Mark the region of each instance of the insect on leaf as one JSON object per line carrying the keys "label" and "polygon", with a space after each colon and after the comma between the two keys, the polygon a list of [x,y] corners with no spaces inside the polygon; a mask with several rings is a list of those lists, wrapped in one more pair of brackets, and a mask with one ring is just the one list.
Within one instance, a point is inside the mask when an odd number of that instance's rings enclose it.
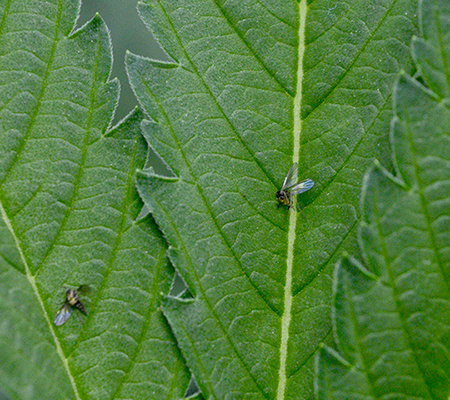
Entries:
{"label": "insect on leaf", "polygon": [[58,311],[55,317],[54,322],[55,325],[59,326],[65,323],[72,313],[72,308],[69,304],[65,303]]}

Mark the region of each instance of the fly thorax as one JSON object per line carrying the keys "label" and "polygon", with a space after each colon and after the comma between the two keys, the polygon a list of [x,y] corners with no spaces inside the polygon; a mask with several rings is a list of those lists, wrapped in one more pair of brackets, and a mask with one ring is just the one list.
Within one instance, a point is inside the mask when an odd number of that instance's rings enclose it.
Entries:
{"label": "fly thorax", "polygon": [[68,301],[70,305],[75,306],[78,302],[78,295],[75,289],[68,289],[66,293],[67,301]]}

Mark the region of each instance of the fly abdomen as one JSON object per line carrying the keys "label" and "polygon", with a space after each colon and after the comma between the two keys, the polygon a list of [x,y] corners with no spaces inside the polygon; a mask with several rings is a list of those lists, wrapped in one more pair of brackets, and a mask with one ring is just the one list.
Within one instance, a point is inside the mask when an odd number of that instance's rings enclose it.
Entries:
{"label": "fly abdomen", "polygon": [[78,301],[75,305],[76,308],[80,311],[86,315],[88,315],[88,314],[83,304],[78,300]]}

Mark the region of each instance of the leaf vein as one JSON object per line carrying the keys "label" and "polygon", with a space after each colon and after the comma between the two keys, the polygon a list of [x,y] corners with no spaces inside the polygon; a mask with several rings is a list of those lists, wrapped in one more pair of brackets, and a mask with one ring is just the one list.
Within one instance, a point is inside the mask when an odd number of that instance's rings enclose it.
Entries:
{"label": "leaf vein", "polygon": [[321,106],[324,105],[328,98],[334,93],[338,86],[346,77],[350,72],[352,68],[359,60],[367,46],[371,43],[371,37],[381,28],[396,4],[398,0],[394,0],[391,4],[389,8],[381,19],[378,25],[374,30],[371,35],[369,35],[366,41],[359,51],[357,56],[355,56],[353,60],[347,67],[345,71],[339,78],[333,87],[331,87],[326,95],[319,103],[309,110],[307,115],[304,116],[303,121],[307,120],[314,112],[317,109]]}
{"label": "leaf vein", "polygon": [[63,218],[55,235],[43,257],[39,266],[37,266],[36,271],[38,271],[44,264],[52,252],[67,224],[80,189],[81,181],[84,175],[84,166],[86,162],[87,153],[87,149],[89,146],[89,134],[91,130],[91,126],[93,119],[93,112],[96,90],[96,81],[98,70],[100,53],[101,51],[101,42],[98,36],[97,47],[97,51],[95,65],[93,72],[92,86],[90,96],[90,108],[87,121],[87,125],[83,142],[82,155],[78,171],[75,178],[72,195],[66,210]]}
{"label": "leaf vein", "polygon": [[[239,268],[247,278],[248,282],[254,287],[255,291],[273,313],[278,314],[277,310],[266,300],[259,289],[249,277],[248,273],[242,265],[234,250],[228,241],[222,230],[220,228],[216,218],[212,211],[211,207],[196,179],[191,184],[195,187],[204,204],[219,235],[221,236],[224,243],[229,250],[236,262]],[[174,132],[170,121],[165,112],[163,106],[159,103],[157,103],[168,125],[174,141],[178,148],[185,164],[190,173],[191,177],[195,177],[191,167],[184,153],[183,148],[179,142],[177,137]],[[145,80],[141,76],[142,83],[146,88],[149,95],[156,100],[150,88]]]}
{"label": "leaf vein", "polygon": [[[183,239],[179,232],[177,227],[167,213],[166,209],[162,207],[155,196],[154,200],[158,205],[161,211],[165,213],[168,220],[177,236],[185,254],[186,254],[186,258],[189,262],[193,276],[197,282],[199,289],[203,296],[204,301],[221,330],[224,338],[229,344],[231,348],[236,355],[240,363],[251,378],[256,386],[266,399],[267,397],[259,385],[255,378],[251,373],[247,365],[242,358],[237,349],[234,343],[230,338],[226,330],[221,321],[216,314],[216,313],[208,298],[205,294],[196,270],[191,259],[190,254],[185,247]],[[201,369],[205,370],[203,364],[195,346],[193,344],[192,348],[196,356]],[[194,342],[182,323],[180,328],[183,329],[190,342],[194,344]],[[211,389],[212,394],[214,392],[209,379],[205,380]],[[208,376],[208,373],[204,372],[205,376]]]}
{"label": "leaf vein", "polygon": [[[378,204],[375,198],[374,201],[373,213],[377,231],[381,246],[380,252],[384,260],[392,292],[395,308],[403,331],[405,335],[409,351],[417,368],[420,373],[422,384],[426,388],[429,398],[432,398],[425,378],[426,375],[422,368],[422,364],[419,362],[418,357],[412,345],[412,340],[405,320],[403,316],[404,314],[401,309],[401,304],[398,298],[397,287],[394,275],[394,269],[389,258],[389,254],[385,240],[384,233],[380,221],[379,211],[377,206]],[[360,348],[359,350],[359,354],[364,354]],[[363,363],[364,358],[360,357]],[[366,377],[370,377],[368,373]],[[356,326],[356,320],[355,322],[355,328]]]}
{"label": "leaf vein", "polygon": [[[195,65],[187,53],[171,20],[165,9],[161,5],[159,0],[158,1],[161,8],[165,14],[167,19],[169,22],[172,30],[181,48],[182,48],[186,58],[190,64],[193,69],[193,71],[197,76],[201,82],[207,93],[217,107],[219,111],[223,116],[225,120],[240,142],[243,147],[254,160],[260,169],[266,176],[275,188],[277,187],[275,180],[271,177],[263,166],[261,162],[249,148],[246,143],[238,132],[212,92],[210,88],[206,83],[200,74]],[[148,86],[143,78],[144,85],[148,88]]]}
{"label": "leaf vein", "polygon": [[229,17],[224,9],[221,5],[218,0],[213,0],[228,25],[234,32],[241,42],[248,50],[251,54],[258,62],[263,70],[274,80],[281,89],[291,97],[295,95],[289,91],[281,82],[276,75],[271,72],[267,67],[264,62],[258,54],[259,53],[255,52],[251,45],[243,36],[238,30],[235,25],[230,21]]}
{"label": "leaf vein", "polygon": [[142,348],[146,334],[151,327],[151,315],[156,309],[155,305],[158,294],[158,286],[161,272],[161,268],[166,252],[166,248],[162,247],[157,260],[154,270],[153,279],[150,297],[146,315],[144,316],[144,321],[137,343],[136,349],[129,359],[129,363],[115,390],[111,396],[111,400],[116,398],[133,368],[136,365],[138,356]]}

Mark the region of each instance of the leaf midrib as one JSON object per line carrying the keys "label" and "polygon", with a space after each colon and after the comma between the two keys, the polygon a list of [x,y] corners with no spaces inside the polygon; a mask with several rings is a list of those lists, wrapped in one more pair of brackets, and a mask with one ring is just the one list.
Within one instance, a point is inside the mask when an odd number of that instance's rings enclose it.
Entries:
{"label": "leaf midrib", "polygon": [[[288,351],[289,335],[289,331],[292,315],[292,303],[293,299],[292,286],[292,281],[294,258],[294,247],[296,236],[296,226],[298,214],[295,204],[289,211],[289,219],[288,242],[286,264],[286,279],[284,289],[284,310],[281,321],[280,363],[278,374],[279,378],[277,392],[277,400],[284,400],[287,382],[286,374]],[[298,40],[297,89],[293,104],[293,152],[292,163],[299,163],[301,129],[302,125],[301,114],[303,72],[303,61],[305,50],[305,31],[307,8],[306,0],[301,0],[298,5],[299,25]]]}
{"label": "leaf midrib", "polygon": [[43,311],[43,314],[48,326],[56,347],[56,350],[60,358],[68,376],[70,382],[76,399],[81,400],[73,377],[70,371],[68,363],[54,329],[53,330],[53,325],[45,308],[45,305],[38,290],[34,276],[32,274],[25,256],[22,250],[22,246],[8,217],[0,199],[0,213],[13,238],[25,269],[27,279]]}

